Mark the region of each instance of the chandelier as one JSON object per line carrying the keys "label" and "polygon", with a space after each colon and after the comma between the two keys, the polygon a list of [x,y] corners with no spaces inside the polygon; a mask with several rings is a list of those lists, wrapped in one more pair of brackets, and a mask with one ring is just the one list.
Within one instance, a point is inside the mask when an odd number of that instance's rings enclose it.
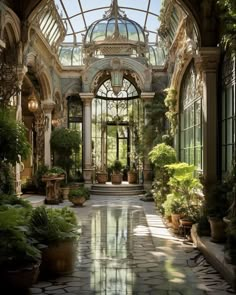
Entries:
{"label": "chandelier", "polygon": [[11,97],[15,95],[19,90],[17,72],[17,64],[14,57],[10,57],[9,52],[8,50],[8,55],[7,57],[6,50],[7,49],[1,49],[0,47],[0,104],[5,104],[5,105],[9,104]]}

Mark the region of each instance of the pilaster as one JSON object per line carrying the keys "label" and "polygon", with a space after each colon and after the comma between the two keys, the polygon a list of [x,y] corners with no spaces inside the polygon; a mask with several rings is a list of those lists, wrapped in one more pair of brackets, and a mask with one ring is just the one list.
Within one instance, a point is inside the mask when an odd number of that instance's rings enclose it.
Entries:
{"label": "pilaster", "polygon": [[217,125],[217,72],[220,55],[220,48],[210,47],[208,48],[201,48],[199,52],[199,60],[203,75],[203,98],[202,102],[203,118],[202,123],[203,121],[203,174],[208,188],[217,181],[217,132],[218,134]]}
{"label": "pilaster", "polygon": [[94,99],[94,94],[92,93],[80,93],[81,100],[83,101],[83,153],[84,159],[83,164],[83,175],[85,183],[88,187],[91,184],[92,180],[92,169],[93,171],[92,162],[92,127],[91,120],[92,108],[91,104],[93,97]]}

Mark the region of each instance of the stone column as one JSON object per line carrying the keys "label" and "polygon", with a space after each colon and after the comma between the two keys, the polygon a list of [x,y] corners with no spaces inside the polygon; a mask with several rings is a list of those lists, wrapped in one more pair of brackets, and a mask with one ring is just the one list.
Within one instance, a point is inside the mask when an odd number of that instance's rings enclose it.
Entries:
{"label": "stone column", "polygon": [[201,48],[199,52],[201,65],[203,76],[203,99],[202,101],[203,119],[203,173],[206,184],[206,189],[210,189],[211,185],[217,181],[217,132],[218,134],[217,125],[217,70],[219,61],[220,53],[220,48],[215,48],[208,47],[210,48]]}
{"label": "stone column", "polygon": [[[17,70],[18,86],[19,90],[17,94],[16,116],[16,120],[21,122],[22,120],[22,86],[24,77],[27,71],[27,67],[26,67],[23,65],[19,65],[17,66]],[[20,175],[22,167],[23,167],[23,163],[16,163],[15,170],[14,168],[15,175],[14,184],[15,182],[14,188],[15,186],[15,192],[17,196],[20,196],[22,194],[21,189],[21,175]],[[20,157],[19,155],[19,160],[21,161]]]}
{"label": "stone column", "polygon": [[[148,154],[152,147],[146,147],[146,152],[144,155],[144,159],[143,166],[144,164],[143,171],[143,180],[146,187],[147,185],[147,189],[150,185],[151,187],[152,175],[152,170],[150,166],[150,162],[148,159]],[[150,105],[152,101],[155,94],[154,92],[144,92],[140,94],[144,105],[144,125],[148,125],[149,123],[148,119],[147,118],[147,105]]]}
{"label": "stone column", "polygon": [[94,94],[92,93],[80,93],[81,100],[83,101],[83,158],[83,175],[86,186],[90,186],[92,182],[92,169],[93,171],[92,162],[92,127],[91,123],[92,109],[91,103],[94,96]]}
{"label": "stone column", "polygon": [[51,128],[52,110],[54,109],[55,103],[53,100],[49,99],[42,101],[42,108],[44,112],[45,118],[45,124],[44,143],[44,164],[48,166],[50,169],[51,165],[51,149],[50,144],[51,132]]}

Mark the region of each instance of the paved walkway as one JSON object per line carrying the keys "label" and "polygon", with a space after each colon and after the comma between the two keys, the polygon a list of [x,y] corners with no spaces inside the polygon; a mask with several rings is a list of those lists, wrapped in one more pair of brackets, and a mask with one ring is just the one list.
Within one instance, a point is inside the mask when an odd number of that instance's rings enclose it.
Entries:
{"label": "paved walkway", "polygon": [[[41,281],[34,285],[31,290],[32,294],[50,294],[85,295],[95,294],[112,295],[129,295],[134,294],[141,295],[189,295],[212,294],[216,295],[230,294],[223,291],[216,292],[211,290],[189,265],[194,250],[192,246],[184,245],[182,241],[172,236],[163,224],[161,218],[155,213],[154,203],[142,202],[136,197],[92,196],[83,208],[74,208],[81,222],[81,236],[79,241],[77,262],[75,271],[70,275],[47,281]],[[72,206],[70,202],[64,202],[61,206],[67,205]]]}

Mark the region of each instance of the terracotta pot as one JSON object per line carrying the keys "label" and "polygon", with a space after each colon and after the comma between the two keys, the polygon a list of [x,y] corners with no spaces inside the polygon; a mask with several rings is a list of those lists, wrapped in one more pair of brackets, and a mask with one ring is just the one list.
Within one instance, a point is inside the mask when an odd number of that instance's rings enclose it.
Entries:
{"label": "terracotta pot", "polygon": [[208,220],[210,224],[211,234],[211,240],[212,242],[219,243],[224,242],[226,238],[225,227],[226,226],[222,219],[217,217],[208,217]]}
{"label": "terracotta pot", "polygon": [[108,176],[107,172],[98,172],[96,175],[97,182],[101,184],[105,184],[108,180]]}
{"label": "terracotta pot", "polygon": [[5,285],[8,289],[10,288],[14,288],[15,290],[22,289],[27,289],[31,287],[34,283],[36,283],[39,273],[39,267],[40,263],[34,265],[14,270],[6,270],[0,271],[2,282],[1,286],[5,287]]}
{"label": "terracotta pot", "polygon": [[85,204],[86,198],[83,196],[70,196],[69,199],[75,206],[83,206],[84,202]]}
{"label": "terracotta pot", "polygon": [[122,182],[122,174],[120,173],[118,174],[112,174],[111,176],[111,180],[112,184],[121,184]]}
{"label": "terracotta pot", "polygon": [[129,173],[128,171],[128,183],[131,184],[136,184],[137,182],[137,172],[130,171]]}
{"label": "terracotta pot", "polygon": [[42,251],[42,262],[40,268],[40,274],[42,274],[42,276],[53,275],[63,275],[71,273],[74,269],[76,259],[76,255],[77,243],[75,240],[70,240],[68,241],[61,241],[50,245]]}
{"label": "terracotta pot", "polygon": [[179,229],[180,221],[179,223],[181,216],[180,214],[176,214],[172,213],[171,216],[171,218],[172,226],[174,230],[178,230]]}

